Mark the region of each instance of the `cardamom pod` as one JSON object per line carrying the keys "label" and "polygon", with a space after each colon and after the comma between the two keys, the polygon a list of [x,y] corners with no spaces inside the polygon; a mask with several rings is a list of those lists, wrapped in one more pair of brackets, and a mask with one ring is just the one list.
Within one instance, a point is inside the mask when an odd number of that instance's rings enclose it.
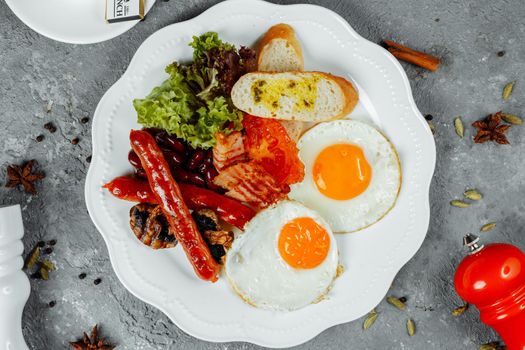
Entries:
{"label": "cardamom pod", "polygon": [[42,265],[38,271],[38,273],[41,279],[47,281],[49,278],[49,271],[44,267]]}
{"label": "cardamom pod", "polygon": [[26,269],[30,269],[35,265],[38,260],[40,256],[40,249],[37,245],[31,252],[29,256],[26,258],[25,267]]}
{"label": "cardamom pod", "polygon": [[465,197],[471,200],[477,201],[482,199],[483,196],[482,195],[478,190],[474,189],[470,189],[466,191],[465,190],[464,195]]}
{"label": "cardamom pod", "polygon": [[500,346],[499,342],[492,342],[484,344],[479,347],[479,350],[497,350],[501,347]]}
{"label": "cardamom pod", "polygon": [[368,330],[375,322],[377,320],[378,314],[374,308],[368,315],[363,324],[363,328],[364,330]]}
{"label": "cardamom pod", "polygon": [[481,227],[480,232],[486,232],[490,231],[496,227],[496,222],[491,222],[486,224]]}
{"label": "cardamom pod", "polygon": [[41,263],[41,267],[46,269],[48,271],[52,271],[56,270],[56,267],[54,263],[48,260],[43,260]]}
{"label": "cardamom pod", "polygon": [[436,133],[436,129],[434,124],[432,122],[428,121],[428,124],[431,131],[433,135]]}
{"label": "cardamom pod", "polygon": [[460,316],[461,315],[466,311],[468,310],[470,304],[466,303],[462,306],[458,307],[452,311],[452,315],[456,316]]}
{"label": "cardamom pod", "polygon": [[465,202],[461,200],[452,200],[449,204],[455,207],[462,208],[466,208],[470,206],[470,203]]}
{"label": "cardamom pod", "polygon": [[464,126],[460,116],[454,119],[454,125],[456,134],[461,138],[465,137],[464,136]]}
{"label": "cardamom pod", "polygon": [[411,319],[410,318],[407,322],[407,329],[409,336],[414,336],[414,335],[416,331],[416,327],[414,321]]}
{"label": "cardamom pod", "polygon": [[46,112],[49,113],[51,112],[53,105],[53,100],[49,100],[46,106]]}
{"label": "cardamom pod", "polygon": [[519,117],[515,115],[506,113],[502,113],[501,116],[504,121],[510,124],[517,125],[521,125],[523,124],[523,120]]}
{"label": "cardamom pod", "polygon": [[506,101],[510,98],[511,94],[512,94],[515,83],[515,81],[514,81],[506,84],[503,89],[502,96],[503,100]]}
{"label": "cardamom pod", "polygon": [[400,310],[405,310],[406,306],[406,304],[402,302],[399,298],[390,296],[391,297],[387,297],[387,302]]}

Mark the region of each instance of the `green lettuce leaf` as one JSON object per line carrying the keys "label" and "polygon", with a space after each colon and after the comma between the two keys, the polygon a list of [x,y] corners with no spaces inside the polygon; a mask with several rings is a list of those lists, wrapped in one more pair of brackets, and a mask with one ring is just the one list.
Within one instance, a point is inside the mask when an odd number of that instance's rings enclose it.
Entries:
{"label": "green lettuce leaf", "polygon": [[193,58],[196,63],[207,65],[208,60],[212,58],[209,54],[211,52],[215,53],[218,51],[226,50],[230,51],[236,51],[235,46],[231,44],[223,42],[218,36],[217,32],[208,32],[198,36],[193,36],[193,41],[189,44],[194,50],[193,54]]}
{"label": "green lettuce leaf", "polygon": [[215,134],[219,132],[228,134],[234,130],[242,130],[242,112],[234,107],[229,96],[229,91],[238,77],[244,73],[240,57],[235,46],[221,41],[216,33],[210,32],[194,38],[190,45],[194,50],[194,62],[187,65],[182,65],[175,62],[166,67],[166,72],[171,76],[159,86],[155,87],[145,99],[134,99],[133,104],[138,116],[138,122],[146,127],[160,128],[188,142],[194,147],[207,149],[216,145]]}
{"label": "green lettuce leaf", "polygon": [[180,70],[191,89],[194,94],[203,101],[209,100],[221,94],[221,91],[217,77],[217,71],[215,68],[201,67],[194,65],[188,66],[180,66]]}
{"label": "green lettuce leaf", "polygon": [[150,94],[144,99],[134,99],[133,104],[138,114],[138,122],[147,127],[160,128],[185,140],[194,147],[208,149],[215,144],[215,133],[220,132],[227,134],[234,130],[240,130],[242,126],[242,113],[233,107],[228,99],[222,96],[218,96],[204,102],[195,95],[178,65],[170,65],[165,69],[171,76],[159,86],[154,88]]}

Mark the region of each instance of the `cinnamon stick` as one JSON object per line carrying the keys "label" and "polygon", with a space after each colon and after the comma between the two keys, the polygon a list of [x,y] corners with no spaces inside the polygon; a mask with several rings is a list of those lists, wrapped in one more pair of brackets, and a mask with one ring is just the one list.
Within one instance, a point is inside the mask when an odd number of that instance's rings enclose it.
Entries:
{"label": "cinnamon stick", "polygon": [[405,46],[394,42],[390,40],[385,40],[384,43],[387,47],[387,50],[394,56],[399,59],[409,62],[413,64],[431,71],[435,71],[439,68],[440,62],[439,58],[419,51],[414,50]]}

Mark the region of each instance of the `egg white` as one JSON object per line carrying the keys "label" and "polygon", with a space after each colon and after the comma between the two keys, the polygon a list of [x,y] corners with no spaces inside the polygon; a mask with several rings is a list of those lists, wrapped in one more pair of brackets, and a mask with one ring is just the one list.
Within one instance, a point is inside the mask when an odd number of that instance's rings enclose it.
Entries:
{"label": "egg white", "polygon": [[[296,202],[290,201],[283,201],[260,212],[247,224],[244,232],[237,237],[227,254],[225,266],[225,272],[229,282],[244,301],[258,308],[285,311],[290,311],[298,309],[322,299],[329,290],[337,274],[338,262],[338,256],[337,243],[327,223],[318,213]],[[311,269],[296,269],[287,264],[281,256],[278,249],[278,240],[282,227],[290,221],[300,217],[309,217],[313,219],[326,230],[330,238],[330,246],[328,254],[324,261],[316,267]]]}
{"label": "egg white", "polygon": [[[327,221],[334,232],[353,232],[369,226],[383,218],[394,205],[398,196],[401,184],[401,171],[399,158],[395,149],[388,139],[374,127],[363,122],[351,120],[339,120],[319,124],[305,133],[298,142],[299,156],[305,166],[305,176],[302,182],[292,185],[289,197],[302,203],[320,213]],[[330,145],[347,143],[359,146],[364,152],[366,158],[372,169],[372,177],[369,185],[363,193],[349,200],[335,200],[324,195],[318,190],[313,178],[312,170],[316,159],[320,152]]]}

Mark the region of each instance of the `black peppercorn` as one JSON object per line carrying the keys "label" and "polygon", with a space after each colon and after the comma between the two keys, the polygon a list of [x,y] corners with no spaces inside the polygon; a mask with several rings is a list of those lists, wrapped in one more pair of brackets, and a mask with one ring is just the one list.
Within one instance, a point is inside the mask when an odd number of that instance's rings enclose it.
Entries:
{"label": "black peppercorn", "polygon": [[89,117],[84,117],[81,119],[81,123],[85,124],[89,122]]}
{"label": "black peppercorn", "polygon": [[79,279],[85,279],[87,275],[86,273],[80,273],[78,276]]}
{"label": "black peppercorn", "polygon": [[503,51],[499,51],[497,54],[498,57],[503,57],[505,55],[505,51],[501,50]]}
{"label": "black peppercorn", "polygon": [[71,144],[76,145],[79,143],[79,138],[75,138],[71,140]]}
{"label": "black peppercorn", "polygon": [[86,161],[87,163],[91,163],[92,158],[91,154],[90,156],[86,157]]}
{"label": "black peppercorn", "polygon": [[37,143],[38,142],[42,142],[44,139],[44,135],[40,134],[42,135],[38,135],[36,138]]}
{"label": "black peppercorn", "polygon": [[49,305],[50,308],[52,308],[56,305],[56,301],[50,301],[48,305]]}
{"label": "black peppercorn", "polygon": [[425,115],[424,117],[427,121],[431,121],[433,120],[433,116],[430,114]]}
{"label": "black peppercorn", "polygon": [[50,255],[48,254],[51,254],[53,252],[53,248],[49,247],[45,249],[44,248],[44,252],[43,250],[44,254]]}
{"label": "black peppercorn", "polygon": [[407,298],[405,297],[401,297],[400,299],[399,297],[399,301],[403,302],[401,303],[406,303],[407,302]]}
{"label": "black peppercorn", "polygon": [[56,239],[51,239],[53,240],[48,241],[48,245],[52,246],[56,245],[57,241]]}
{"label": "black peppercorn", "polygon": [[95,279],[93,283],[96,285],[99,285],[101,282],[102,281],[101,278],[96,278],[98,279]]}
{"label": "black peppercorn", "polygon": [[47,130],[51,133],[57,132],[56,131],[57,129],[56,128],[52,122],[49,122],[45,124],[44,127]]}

